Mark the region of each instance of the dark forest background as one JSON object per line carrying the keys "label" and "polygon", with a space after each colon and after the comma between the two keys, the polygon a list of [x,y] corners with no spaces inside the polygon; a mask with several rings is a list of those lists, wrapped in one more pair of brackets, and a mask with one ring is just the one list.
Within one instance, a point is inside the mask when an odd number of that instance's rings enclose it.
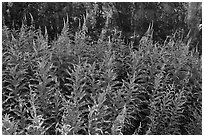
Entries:
{"label": "dark forest background", "polygon": [[[141,3],[120,2],[116,3],[111,2],[107,3],[102,2],[92,3],[79,3],[71,2],[67,3],[63,2],[57,3],[48,2],[44,3],[26,2],[22,3],[5,2],[3,5],[3,24],[12,29],[17,29],[21,28],[23,22],[24,23],[29,26],[33,23],[36,29],[41,28],[44,33],[46,26],[49,38],[49,41],[55,40],[62,30],[64,22],[68,20],[69,24],[70,30],[73,34],[78,31],[83,27],[84,21],[87,28],[87,35],[89,35],[92,40],[97,41],[103,29],[107,30],[106,31],[106,35],[111,37],[115,30],[120,31],[122,36],[126,43],[133,41],[136,45],[147,30],[151,22],[153,22],[153,27],[154,31],[153,36],[153,40],[157,42],[162,42],[169,36],[173,36],[176,31],[178,36],[188,39],[189,37],[193,37],[192,44],[193,42],[195,47],[196,45],[201,48],[201,31],[199,31],[199,24],[202,24],[202,19],[201,3],[191,3],[193,4],[179,2],[173,3],[158,2],[156,3],[149,2]],[[190,36],[188,34],[191,29]]]}

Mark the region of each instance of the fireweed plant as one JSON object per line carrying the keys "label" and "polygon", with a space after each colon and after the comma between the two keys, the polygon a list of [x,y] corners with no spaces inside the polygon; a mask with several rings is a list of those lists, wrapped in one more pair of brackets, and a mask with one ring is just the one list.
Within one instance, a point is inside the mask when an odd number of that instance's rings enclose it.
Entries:
{"label": "fireweed plant", "polygon": [[90,42],[90,38],[86,35],[87,29],[84,24],[73,36],[69,31],[69,26],[67,22],[64,22],[64,27],[61,33],[56,40],[48,44],[48,35],[45,27],[45,32],[43,35],[40,29],[36,30],[23,24],[19,31],[8,30],[4,25],[2,32],[2,109],[2,131],[4,135],[129,135],[191,135],[198,135],[202,134],[202,94],[201,59],[196,52],[189,51],[189,44],[178,38],[174,35],[166,40],[162,45],[152,41],[152,28],[148,29],[146,34],[142,38],[136,50],[132,44],[126,45],[121,37],[108,37],[102,32],[98,41]]}

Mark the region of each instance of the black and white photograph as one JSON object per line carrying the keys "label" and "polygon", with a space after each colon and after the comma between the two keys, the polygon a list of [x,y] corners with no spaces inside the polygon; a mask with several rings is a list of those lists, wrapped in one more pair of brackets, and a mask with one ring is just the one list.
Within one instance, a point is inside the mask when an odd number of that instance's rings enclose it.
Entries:
{"label": "black and white photograph", "polygon": [[202,1],[170,2],[111,1],[107,2],[101,1],[92,2],[86,1],[77,2],[73,1],[36,1],[28,2],[2,1],[1,5],[2,31],[1,58],[2,64],[1,68],[2,88],[2,135],[202,135]]}

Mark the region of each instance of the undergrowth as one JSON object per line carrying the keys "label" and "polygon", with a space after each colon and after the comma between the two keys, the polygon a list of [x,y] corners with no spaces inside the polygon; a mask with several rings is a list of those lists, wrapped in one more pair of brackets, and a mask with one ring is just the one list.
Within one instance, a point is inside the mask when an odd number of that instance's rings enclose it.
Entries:
{"label": "undergrowth", "polygon": [[[202,95],[201,58],[195,53],[188,51],[190,45],[183,42],[182,39],[171,38],[166,40],[163,44],[154,43],[152,40],[152,34],[148,35],[144,35],[136,50],[131,44],[126,45],[120,37],[114,39],[110,37],[104,38],[103,33],[98,41],[91,42],[86,33],[86,27],[84,27],[74,35],[70,34],[68,23],[65,22],[61,35],[52,43],[48,45],[48,38],[46,30],[44,36],[40,30],[35,30],[31,27],[25,25],[18,31],[9,30],[4,26],[2,30],[3,35],[2,40],[2,105],[3,123],[2,130],[3,134],[8,135],[77,135],[81,134],[88,135],[145,135],[143,134],[154,135],[165,134],[175,135],[179,134],[184,135],[198,135],[202,134]],[[146,32],[152,32],[151,29]]]}

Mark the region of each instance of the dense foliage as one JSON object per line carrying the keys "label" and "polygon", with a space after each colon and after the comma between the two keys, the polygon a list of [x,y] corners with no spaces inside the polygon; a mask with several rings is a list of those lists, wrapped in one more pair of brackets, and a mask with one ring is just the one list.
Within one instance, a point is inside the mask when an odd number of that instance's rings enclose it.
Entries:
{"label": "dense foliage", "polygon": [[[122,37],[125,38],[125,42],[128,43],[131,41],[135,43],[135,46],[139,44],[139,41],[148,28],[150,22],[154,21],[154,26],[153,41],[163,43],[167,36],[174,34],[177,30],[180,36],[187,36],[189,31],[192,38],[193,47],[197,46],[201,53],[201,45],[202,40],[201,35],[201,30],[199,34],[198,25],[202,23],[202,7],[201,3],[192,3],[192,4],[180,2],[175,2],[171,3],[167,2],[108,2],[102,2],[92,3],[88,2],[84,3],[74,2],[60,2],[56,3],[48,2],[26,2],[22,3],[18,2],[4,2],[2,6],[3,18],[3,23],[10,28],[20,29],[23,23],[29,26],[33,24],[36,29],[40,28],[44,34],[46,28],[48,34],[49,42],[57,38],[57,36],[61,33],[63,26],[63,20],[69,20],[70,28],[70,33],[75,34],[75,32],[82,28],[84,23],[86,24],[87,30],[87,36],[88,34],[93,41],[98,40],[101,32],[105,27],[108,35],[113,35],[115,29],[121,32]],[[86,22],[83,21],[86,17]]]}
{"label": "dense foliage", "polygon": [[2,133],[8,135],[97,135],[163,135],[167,134],[174,135],[202,135],[202,71],[201,58],[198,52],[189,50],[191,43],[189,39],[186,43],[178,30],[161,43],[152,39],[155,37],[154,22],[148,24],[146,31],[139,41],[136,49],[133,42],[127,44],[124,40],[124,38],[117,29],[107,35],[109,28],[105,26],[101,30],[97,32],[98,38],[93,40],[90,36],[87,24],[88,20],[87,15],[83,19],[81,26],[73,32],[73,26],[68,19],[62,20],[63,26],[61,31],[54,41],[49,41],[49,36],[48,29],[37,29],[35,25],[22,24],[18,30],[10,29],[4,25],[2,29],[2,122]]}

